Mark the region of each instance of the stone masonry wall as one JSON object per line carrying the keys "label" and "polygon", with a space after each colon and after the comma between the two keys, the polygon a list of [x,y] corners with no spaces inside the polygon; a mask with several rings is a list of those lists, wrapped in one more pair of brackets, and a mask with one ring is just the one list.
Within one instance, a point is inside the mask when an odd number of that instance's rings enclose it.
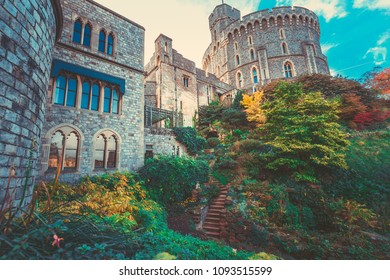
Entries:
{"label": "stone masonry wall", "polygon": [[[64,31],[59,44],[55,48],[54,58],[72,64],[125,80],[125,90],[121,98],[121,109],[119,114],[105,113],[101,110],[95,111],[80,108],[79,101],[74,108],[53,104],[53,97],[55,90],[55,77],[51,78],[47,106],[47,111],[42,140],[43,146],[40,164],[40,176],[48,181],[54,177],[54,173],[48,170],[48,163],[51,139],[52,135],[62,126],[69,126],[80,134],[80,142],[77,169],[71,173],[63,172],[60,177],[61,181],[72,183],[84,176],[117,171],[136,170],[142,166],[144,161],[144,87],[143,83],[144,75],[143,69],[144,45],[144,29],[140,26],[107,9],[89,0],[63,0],[64,16]],[[113,132],[118,138],[118,163],[116,168],[111,170],[98,170],[94,169],[95,140],[104,129]],[[73,24],[78,17],[92,25],[92,39],[90,48],[72,42]],[[114,33],[115,38],[114,53],[113,57],[97,51],[98,35],[101,27]],[[82,81],[90,79],[88,77],[78,76],[78,96],[81,95]]]}
{"label": "stone masonry wall", "polygon": [[[258,84],[263,84],[273,79],[285,78],[284,65],[287,61],[291,62],[293,67],[292,72],[294,76],[313,73],[329,74],[327,60],[321,51],[319,22],[317,16],[310,10],[299,7],[278,7],[271,10],[265,10],[252,13],[243,17],[242,20],[238,19],[217,32],[203,58],[203,69],[214,74],[219,78],[233,86],[239,87],[237,75],[239,71],[242,76],[242,89],[250,89],[256,86],[253,77],[253,68],[257,70]],[[310,69],[306,48],[309,44],[313,47],[316,70]],[[232,8],[226,4],[217,6],[213,14],[218,15],[223,22],[226,6]],[[266,52],[266,66],[262,62],[259,55],[263,48]],[[286,43],[286,53],[282,47],[282,43]],[[250,55],[252,49],[254,56]],[[240,61],[237,63],[237,55]]]}
{"label": "stone masonry wall", "polygon": [[0,204],[4,197],[11,165],[15,168],[16,177],[11,182],[11,194],[16,187],[14,202],[19,203],[22,198],[25,185],[25,197],[23,206],[31,200],[32,190],[37,172],[37,160],[44,119],[47,88],[49,78],[52,55],[57,29],[61,25],[60,18],[55,16],[60,8],[55,1],[39,0],[27,0],[23,1],[7,0],[0,0]]}
{"label": "stone masonry wall", "polygon": [[150,128],[145,128],[145,145],[146,149],[152,149],[154,155],[177,155],[178,152],[180,156],[187,155],[187,150],[185,146],[177,141],[176,142],[175,136],[172,130],[170,129],[157,128],[157,129],[153,128],[149,129]]}

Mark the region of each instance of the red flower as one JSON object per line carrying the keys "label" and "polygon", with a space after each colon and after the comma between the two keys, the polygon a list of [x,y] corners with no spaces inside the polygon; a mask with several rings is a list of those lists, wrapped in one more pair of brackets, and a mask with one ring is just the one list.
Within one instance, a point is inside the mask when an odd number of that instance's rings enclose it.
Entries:
{"label": "red flower", "polygon": [[53,235],[54,241],[52,242],[52,246],[58,245],[57,246],[59,249],[60,247],[60,241],[64,240],[63,238],[59,238],[56,234]]}

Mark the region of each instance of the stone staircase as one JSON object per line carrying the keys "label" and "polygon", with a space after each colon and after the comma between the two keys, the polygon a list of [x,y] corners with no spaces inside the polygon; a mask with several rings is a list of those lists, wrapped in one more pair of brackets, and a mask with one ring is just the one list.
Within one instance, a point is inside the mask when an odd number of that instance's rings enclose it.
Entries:
{"label": "stone staircase", "polygon": [[209,184],[212,185],[216,185],[220,190],[219,194],[211,203],[208,210],[205,221],[203,225],[203,228],[207,236],[218,239],[220,237],[222,224],[225,219],[225,215],[226,213],[225,208],[225,204],[227,193],[229,189],[229,185],[225,186],[218,182],[212,177],[210,177]]}

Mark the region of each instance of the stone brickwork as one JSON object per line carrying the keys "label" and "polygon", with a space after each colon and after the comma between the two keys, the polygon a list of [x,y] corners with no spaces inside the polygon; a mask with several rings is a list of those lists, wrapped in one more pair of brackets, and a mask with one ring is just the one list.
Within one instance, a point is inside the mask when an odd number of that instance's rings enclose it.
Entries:
{"label": "stone brickwork", "polygon": [[4,197],[11,166],[14,166],[16,177],[11,180],[11,193],[15,191],[13,199],[15,203],[19,203],[22,198],[25,188],[25,197],[23,205],[27,204],[31,200],[32,190],[38,171],[37,166],[37,160],[40,147],[40,140],[45,114],[46,97],[54,43],[56,38],[60,35],[62,18],[61,9],[58,1],[38,0],[0,0],[0,204]]}
{"label": "stone brickwork", "polygon": [[155,51],[150,61],[145,68],[147,75],[145,81],[145,98],[150,99],[156,98],[155,104],[157,108],[168,110],[183,114],[183,126],[193,126],[193,121],[200,106],[207,105],[212,102],[227,94],[234,95],[233,87],[221,81],[214,75],[209,74],[202,70],[197,68],[194,62],[184,57],[174,49],[172,47],[172,39],[164,35],[160,35],[155,42]]}
{"label": "stone brickwork", "polygon": [[299,7],[278,7],[271,10],[264,10],[252,13],[241,18],[240,12],[225,3],[216,7],[209,18],[209,22],[212,38],[212,42],[206,51],[203,58],[203,69],[217,76],[220,80],[238,88],[251,89],[259,85],[264,85],[272,79],[287,78],[285,66],[287,62],[291,64],[291,77],[313,73],[329,74],[327,59],[322,52],[320,44],[320,30],[318,18],[312,11]]}
{"label": "stone brickwork", "polygon": [[[77,162],[75,168],[68,169],[65,164],[59,180],[72,183],[83,176],[125,170],[135,170],[143,166],[145,149],[144,142],[144,87],[143,83],[144,75],[143,69],[144,59],[144,31],[143,27],[90,0],[62,0],[64,15],[64,24],[63,31],[60,41],[55,45],[54,59],[72,65],[71,69],[60,70],[59,74],[53,73],[49,85],[47,104],[46,118],[42,135],[42,148],[39,169],[41,178],[49,180],[55,177],[55,171],[51,166],[51,149],[54,133],[60,131],[69,139],[69,132],[73,131],[78,136],[77,155]],[[77,98],[75,106],[67,106],[55,104],[55,99],[58,75],[70,76],[77,79]],[[99,148],[98,139],[103,134],[107,142],[111,134],[116,141],[116,152],[109,154],[106,150],[104,160],[115,154],[115,167],[104,164],[98,168],[95,160],[98,154],[103,152],[105,148]],[[114,78],[124,81],[124,88],[120,89],[118,85],[113,84],[119,93],[120,98],[119,113],[112,112],[104,112],[106,104],[114,104],[105,100],[105,89],[110,86],[109,81]],[[83,86],[84,82],[99,85],[99,110],[82,109],[81,100],[83,93]],[[91,42],[90,47],[73,42],[74,23],[78,18],[82,20],[84,26],[88,23],[92,28]],[[99,34],[102,29],[114,35],[113,55],[98,51]]]}
{"label": "stone brickwork", "polygon": [[187,155],[187,150],[185,146],[177,141],[176,141],[174,133],[171,129],[157,128],[145,128],[145,144],[147,152],[152,152],[154,156],[159,154],[166,155],[179,155],[177,156]]}

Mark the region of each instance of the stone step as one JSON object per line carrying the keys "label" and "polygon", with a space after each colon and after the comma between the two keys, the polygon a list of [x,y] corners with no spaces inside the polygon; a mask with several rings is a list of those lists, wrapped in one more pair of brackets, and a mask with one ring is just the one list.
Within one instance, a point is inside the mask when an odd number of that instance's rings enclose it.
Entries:
{"label": "stone step", "polygon": [[216,211],[212,212],[210,214],[210,211],[207,215],[206,220],[210,217],[216,218],[220,218],[221,216],[221,215],[220,211]]}
{"label": "stone step", "polygon": [[209,222],[214,221],[219,223],[220,219],[219,217],[207,216],[205,220],[205,222],[211,221]]}
{"label": "stone step", "polygon": [[210,232],[206,231],[206,235],[211,237],[218,238],[220,237],[220,233],[216,232]]}
{"label": "stone step", "polygon": [[206,225],[208,226],[203,226],[203,229],[207,232],[216,232],[220,233],[220,228],[212,225]]}
{"label": "stone step", "polygon": [[224,203],[220,203],[222,204],[213,204],[209,207],[210,211],[212,209],[218,209],[219,210],[225,208],[225,207]]}

